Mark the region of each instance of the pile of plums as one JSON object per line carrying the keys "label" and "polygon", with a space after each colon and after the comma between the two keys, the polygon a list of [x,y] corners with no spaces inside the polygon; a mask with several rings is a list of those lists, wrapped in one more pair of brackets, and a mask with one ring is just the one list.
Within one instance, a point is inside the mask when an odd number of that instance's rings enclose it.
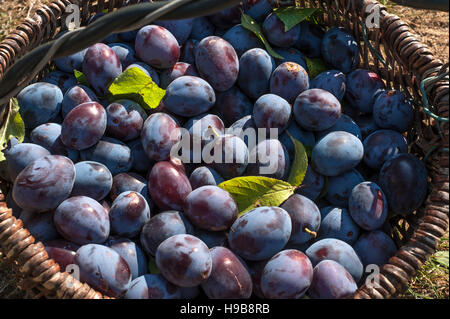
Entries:
{"label": "pile of plums", "polygon": [[[24,143],[12,139],[5,151],[8,166],[2,171],[3,178],[11,182],[8,204],[36,239],[43,242],[48,253],[64,270],[70,265],[79,267],[80,280],[108,296],[120,298],[303,298],[343,298],[351,296],[366,279],[368,265],[383,266],[398,250],[391,236],[389,221],[395,215],[408,216],[424,202],[427,190],[427,172],[421,160],[408,153],[407,133],[413,122],[413,107],[403,92],[387,89],[377,73],[361,68],[358,41],[343,28],[328,28],[305,20],[285,33],[284,23],[273,13],[268,0],[248,0],[237,6],[210,16],[183,20],[159,21],[135,31],[114,34],[80,52],[53,60],[56,68],[39,81],[24,88],[17,97],[26,130]],[[238,205],[230,194],[217,185],[238,176],[263,176],[286,180],[295,157],[295,148],[289,134],[311,150],[308,168],[302,186],[279,207],[257,207],[238,218]],[[123,71],[138,67],[166,92],[159,108],[148,110],[133,100],[108,100],[108,87]],[[182,127],[204,148],[212,144],[234,161],[184,163],[170,152],[183,137]],[[227,133],[229,128],[278,129],[278,138],[261,140],[253,146],[245,136]],[[242,11],[260,24],[266,38],[283,60],[271,56],[259,38],[240,24]],[[307,60],[320,58],[330,69],[313,77],[309,73]],[[268,165],[262,153],[276,154],[277,170],[263,175],[260,170]],[[73,70],[82,71],[90,86],[77,83]],[[192,129],[199,121],[200,131]],[[102,16],[97,13],[90,22]],[[256,161],[248,161],[253,153]]]}

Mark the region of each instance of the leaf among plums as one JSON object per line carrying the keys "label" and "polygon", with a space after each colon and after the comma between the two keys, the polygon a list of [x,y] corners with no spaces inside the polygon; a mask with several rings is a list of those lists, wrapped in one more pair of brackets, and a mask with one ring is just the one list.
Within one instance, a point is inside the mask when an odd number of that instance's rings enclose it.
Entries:
{"label": "leaf among plums", "polygon": [[149,256],[148,268],[149,273],[152,274],[161,274],[161,273],[156,263],[155,257]]}
{"label": "leaf among plums", "polygon": [[274,12],[277,16],[285,25],[285,33],[291,29],[298,24],[304,20],[305,20],[314,14],[319,8],[304,8],[292,6],[290,7],[274,8]]}
{"label": "leaf among plums", "polygon": [[300,186],[304,180],[305,176],[308,166],[308,157],[307,152],[305,148],[301,142],[293,138],[291,134],[287,130],[287,133],[291,139],[294,145],[295,149],[295,158],[289,174],[288,181],[292,186]]}
{"label": "leaf among plums", "polygon": [[109,87],[109,91],[110,95],[109,100],[112,101],[120,99],[130,99],[136,102],[146,109],[150,110],[158,107],[165,94],[166,91],[158,87],[158,85],[147,75],[140,69],[136,67],[132,67],[119,75]]}
{"label": "leaf among plums", "polygon": [[284,60],[284,57],[278,54],[271,46],[264,36],[260,25],[249,16],[243,13],[242,12],[241,22],[242,26],[247,29],[251,31],[262,41],[265,46],[268,53],[272,56],[278,59],[283,60]]}
{"label": "leaf among plums", "polygon": [[19,112],[19,107],[17,99],[15,98],[10,100],[7,113],[7,117],[3,125],[0,129],[0,161],[4,161],[5,157],[3,151],[6,147],[9,140],[13,137],[17,138],[18,143],[22,143],[24,139],[25,133],[25,126],[23,121]]}
{"label": "leaf among plums", "polygon": [[293,195],[296,188],[290,184],[284,181],[261,176],[246,176],[244,177],[238,177],[224,182],[219,185],[219,187],[229,192],[236,202],[238,206],[239,213],[239,217],[253,209],[262,206],[279,206],[292,195]]}
{"label": "leaf among plums", "polygon": [[329,70],[329,69],[323,60],[319,58],[315,59],[311,59],[305,56],[306,63],[307,63],[309,78],[312,79],[314,78],[321,73],[326,71]]}
{"label": "leaf among plums", "polygon": [[79,71],[75,69],[74,71],[74,75],[77,80],[78,83],[85,86],[90,87],[89,83],[85,74],[80,71]]}

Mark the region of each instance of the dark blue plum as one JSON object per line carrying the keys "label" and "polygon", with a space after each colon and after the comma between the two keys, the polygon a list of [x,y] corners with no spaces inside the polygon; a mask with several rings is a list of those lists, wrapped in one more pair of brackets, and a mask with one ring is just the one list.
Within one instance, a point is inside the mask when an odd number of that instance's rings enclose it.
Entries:
{"label": "dark blue plum", "polygon": [[70,111],[64,119],[61,129],[61,141],[69,148],[77,150],[84,150],[96,144],[101,139],[105,132],[107,127],[107,114],[103,106],[96,102],[87,102],[79,105]]}
{"label": "dark blue plum", "polygon": [[36,160],[44,157],[50,155],[50,152],[45,148],[39,145],[30,143],[20,143],[22,144],[17,144],[8,149],[4,153],[6,158],[7,164],[7,168],[8,174],[11,180],[14,181],[22,170],[30,164]]}
{"label": "dark blue plum", "polygon": [[397,248],[392,238],[383,232],[378,230],[363,233],[353,247],[360,258],[364,266],[371,265],[377,265],[381,267],[388,262],[390,258],[394,256],[397,250]]}
{"label": "dark blue plum", "polygon": [[135,46],[135,50],[138,57],[144,62],[151,66],[159,69],[170,68],[177,62],[180,56],[180,49],[178,41],[170,31],[163,27],[154,25],[147,25],[140,29],[136,37]]}
{"label": "dark blue plum", "polygon": [[10,190],[7,195],[6,200],[6,206],[12,210],[12,215],[17,218],[19,218],[20,215],[23,210],[21,210],[23,209],[16,204],[12,196],[12,191]]}
{"label": "dark blue plum", "polygon": [[209,185],[216,186],[225,181],[224,180],[216,171],[215,171],[211,168],[210,168],[203,166],[195,169],[191,174],[189,178],[193,191],[194,190],[203,186],[205,186]]}
{"label": "dark blue plum", "polygon": [[316,200],[320,194],[324,191],[325,185],[325,180],[324,176],[318,173],[310,166],[308,166],[305,176],[300,188],[295,192],[306,197],[312,200]]}
{"label": "dark blue plum", "polygon": [[181,134],[180,129],[177,123],[170,115],[163,113],[155,113],[150,116],[147,119],[144,123],[141,135],[141,139],[143,147],[149,159],[156,161],[160,161],[168,159],[172,148],[175,145],[181,140]]}
{"label": "dark blue plum", "polygon": [[328,178],[328,186],[327,193],[325,198],[332,204],[341,207],[347,207],[349,197],[354,187],[360,183],[364,182],[364,178],[355,168],[342,174],[336,176],[332,176]]}
{"label": "dark blue plum", "polygon": [[245,116],[252,114],[253,104],[250,100],[240,89],[234,86],[232,88],[224,92],[218,92],[216,95],[216,103],[212,111],[220,117],[227,126],[232,125],[232,124]]}
{"label": "dark blue plum", "polygon": [[195,57],[197,48],[199,44],[199,40],[191,39],[190,39],[182,46],[180,54],[180,61],[193,65],[195,65]]}
{"label": "dark blue plum", "polygon": [[[249,151],[244,141],[240,137],[233,135],[227,134],[217,138],[206,146],[202,153],[207,156],[203,160],[208,164],[224,178],[229,179],[240,176],[244,173],[248,164],[248,159]],[[220,154],[214,154],[217,149]]]}
{"label": "dark blue plum", "polygon": [[60,236],[53,222],[54,211],[39,213],[37,213],[23,210],[19,217],[23,224],[35,239],[37,241],[44,242],[60,238]]}
{"label": "dark blue plum", "polygon": [[190,36],[191,32],[192,32],[194,19],[190,18],[188,19],[172,20],[156,21],[155,24],[165,28],[175,37],[177,41],[180,46],[184,44]]}
{"label": "dark blue plum", "polygon": [[349,245],[353,245],[357,240],[360,233],[360,229],[358,225],[354,222],[349,213],[347,209],[335,207],[329,210],[329,211],[322,219],[318,238],[321,239],[333,238],[341,240],[349,244]]}
{"label": "dark blue plum", "polygon": [[286,149],[277,139],[267,139],[258,143],[249,153],[249,163],[245,174],[253,176],[264,176],[279,179],[283,179],[287,178],[290,171],[290,159]]}
{"label": "dark blue plum", "polygon": [[320,211],[317,206],[313,201],[302,195],[294,194],[288,200],[284,202],[281,208],[285,209],[291,217],[292,225],[292,230],[289,242],[293,244],[303,244],[308,242],[317,237],[317,233],[319,229],[321,221],[321,216]]}
{"label": "dark blue plum", "polygon": [[159,208],[165,210],[182,210],[184,206],[185,200],[188,194],[192,192],[192,188],[183,168],[181,168],[172,162],[161,161],[155,164],[152,169],[148,178],[148,188],[150,196]]}
{"label": "dark blue plum", "polygon": [[140,138],[127,143],[127,144],[131,151],[132,161],[132,168],[136,171],[141,173],[145,173],[146,172],[151,168],[152,164],[152,162],[147,156],[144,149]]}
{"label": "dark blue plum", "polygon": [[171,237],[162,242],[158,247],[156,253],[156,263],[162,274],[167,280],[176,285],[182,287],[194,287],[206,281],[210,275],[212,270],[212,259],[211,254],[207,246],[199,239],[191,235],[179,234]]}
{"label": "dark blue plum", "polygon": [[215,247],[210,249],[210,252],[212,260],[212,268],[210,276],[201,285],[206,295],[211,299],[247,299],[251,296],[253,287],[251,277],[246,267],[234,253],[225,247]]}
{"label": "dark blue plum", "polygon": [[321,73],[311,80],[310,84],[310,88],[316,88],[325,90],[331,93],[341,102],[346,92],[346,80],[345,75],[341,72],[337,70],[326,71]]}
{"label": "dark blue plum", "polygon": [[57,262],[60,267],[60,271],[66,271],[68,265],[74,265],[74,259],[76,252],[80,247],[80,246],[64,240],[57,239],[45,242],[45,249],[50,258]]}
{"label": "dark blue plum", "polygon": [[352,107],[360,112],[368,114],[372,113],[376,95],[385,87],[381,78],[375,73],[369,70],[361,69],[357,69],[347,75],[345,99],[349,104]]}
{"label": "dark blue plum", "polygon": [[270,92],[279,96],[283,98],[291,104],[292,104],[301,93],[309,89],[309,79],[308,75],[306,71],[303,67],[298,64],[291,62],[287,62],[278,66],[274,71],[271,77],[270,82]]}
{"label": "dark blue plum", "polygon": [[121,173],[114,176],[112,185],[110,193],[110,198],[113,202],[118,196],[124,192],[131,191],[137,192],[143,196],[146,200],[151,210],[154,205],[150,198],[148,192],[148,188],[146,179],[140,175],[132,172],[127,173]]}
{"label": "dark blue plum", "polygon": [[46,74],[42,80],[42,82],[43,82],[55,85],[59,87],[63,94],[64,94],[71,88],[77,85],[78,83],[73,73],[69,73],[58,71],[53,71],[47,74]]}
{"label": "dark blue plum", "polygon": [[322,53],[322,41],[324,36],[326,32],[324,28],[320,25],[307,21],[303,21],[300,23],[301,31],[298,41],[295,45],[297,49],[301,50],[304,54],[310,58],[320,58]]}
{"label": "dark blue plum", "polygon": [[90,197],[98,201],[100,201],[106,197],[111,190],[113,178],[111,173],[105,165],[96,162],[88,161],[83,161],[75,164],[76,175],[74,185],[72,191],[71,196],[85,196]]}
{"label": "dark blue plum", "polygon": [[110,248],[102,245],[94,244],[87,244],[78,249],[73,262],[79,267],[80,273],[80,281],[88,284],[93,288],[109,296],[119,298],[124,296],[130,286],[131,278],[131,272],[128,264],[117,252]]}
{"label": "dark blue plum", "polygon": [[296,97],[293,107],[293,114],[296,121],[303,128],[310,131],[320,131],[328,129],[334,125],[340,118],[342,111],[341,105],[335,96],[327,91],[320,89],[310,89],[305,91],[304,91]]}
{"label": "dark blue plum", "polygon": [[384,91],[376,96],[373,106],[373,117],[376,124],[381,128],[394,130],[403,133],[409,130],[412,126],[414,119],[414,112],[412,104],[407,98],[405,94],[399,91],[390,90],[388,91]]}
{"label": "dark blue plum", "polygon": [[[248,134],[252,133],[253,132],[257,132],[258,130],[253,120],[253,119],[252,115],[248,115],[233,123],[226,131],[227,134],[230,134],[235,135],[239,137],[244,141],[247,146],[249,145],[249,138]],[[251,141],[253,146],[256,142],[256,140],[255,141]],[[249,130],[247,135],[244,133],[248,130]]]}
{"label": "dark blue plum", "polygon": [[363,274],[363,265],[359,257],[355,251],[350,245],[343,241],[329,238],[327,239],[320,240],[314,243],[306,250],[306,254],[309,258],[314,266],[323,260],[332,260],[342,265],[353,277],[356,282],[359,282]]}
{"label": "dark blue plum", "polygon": [[131,191],[126,191],[128,192],[121,193],[113,202],[109,212],[111,227],[111,233],[129,238],[137,237],[145,223],[150,219],[151,214],[149,206],[144,197],[137,192]]}
{"label": "dark blue plum", "polygon": [[139,104],[129,100],[120,100],[111,104],[106,108],[107,118],[107,126],[106,131],[109,137],[113,137],[125,142],[132,140],[139,137],[143,126],[143,124],[147,117],[146,113]]}
{"label": "dark blue plum", "polygon": [[241,16],[242,4],[240,4],[233,7],[225,9],[219,12],[212,15],[208,16],[209,21],[212,23],[218,28],[223,29],[228,29],[237,24],[241,22]]}
{"label": "dark blue plum", "polygon": [[253,262],[247,262],[248,264],[248,269],[252,279],[253,287],[253,294],[257,297],[262,299],[265,298],[263,293],[261,289],[261,279],[264,269],[264,268],[268,261],[268,259],[265,260]]}
{"label": "dark blue plum", "polygon": [[176,79],[183,76],[193,76],[198,77],[198,74],[196,69],[195,66],[184,62],[177,62],[174,66],[170,68],[163,71],[160,75],[160,82],[161,82],[160,86],[165,89]]}
{"label": "dark blue plum", "polygon": [[319,173],[326,176],[335,176],[340,175],[350,170],[358,165],[363,158],[364,152],[363,145],[360,139],[350,133],[341,131],[329,133],[318,142],[312,151],[311,162],[313,169]]}
{"label": "dark blue plum", "polygon": [[54,62],[57,68],[62,71],[64,72],[73,73],[75,69],[76,70],[81,70],[81,68],[85,53],[86,53],[86,49],[80,51],[70,55],[55,59]]}
{"label": "dark blue plum", "polygon": [[[191,39],[195,40],[200,41],[205,38],[211,36],[213,36],[215,32],[215,26],[205,17],[199,17],[194,19],[191,33],[190,38]],[[185,45],[188,43],[186,42],[183,44]]]}
{"label": "dark blue plum", "polygon": [[122,43],[112,43],[108,45],[116,54],[120,61],[124,69],[135,62],[136,62],[135,55],[135,51],[130,45]]}
{"label": "dark blue plum", "polygon": [[271,75],[275,67],[274,59],[264,50],[259,48],[255,48],[245,52],[241,57],[239,63],[240,63],[240,67],[238,79],[238,84],[241,90],[249,97],[254,100],[269,92],[269,86]]}
{"label": "dark blue plum", "polygon": [[214,140],[216,134],[222,135],[225,130],[225,126],[221,119],[216,115],[210,114],[202,115],[204,114],[194,117],[187,121],[184,127],[188,130],[191,137],[193,143],[198,143],[198,145],[205,145]]}
{"label": "dark blue plum", "polygon": [[286,32],[284,23],[277,17],[275,13],[270,13],[264,21],[262,27],[263,32],[269,42],[274,45],[279,47],[286,48],[292,47],[299,39],[301,31],[301,28],[299,24],[293,27],[293,28]]}
{"label": "dark blue plum", "polygon": [[248,15],[258,22],[261,22],[271,13],[272,9],[271,2],[268,0],[244,0],[243,5],[244,13]]}
{"label": "dark blue plum", "polygon": [[82,70],[92,88],[101,96],[105,96],[108,92],[108,89],[110,85],[118,75],[122,73],[122,65],[116,53],[108,46],[102,43],[98,43],[89,47],[86,53],[83,61]]}
{"label": "dark blue plum", "polygon": [[195,232],[195,236],[202,240],[209,248],[211,248],[219,246],[226,246],[227,240],[227,233],[225,232],[209,231],[200,229],[196,229]]}
{"label": "dark blue plum", "polygon": [[175,114],[186,117],[192,117],[206,112],[213,107],[216,101],[215,93],[210,84],[201,78],[193,76],[181,76],[170,83],[166,90],[166,94],[163,101],[164,107]]}
{"label": "dark blue plum", "polygon": [[362,135],[361,131],[359,127],[353,119],[349,116],[345,114],[341,114],[341,115],[338,121],[331,127],[330,128],[323,131],[320,131],[316,133],[316,139],[318,140],[332,132],[341,131],[347,132],[352,134],[358,138],[362,140]]}
{"label": "dark blue plum", "polygon": [[37,212],[43,212],[55,209],[62,202],[69,197],[73,187],[75,178],[75,168],[73,162],[69,159],[65,157],[57,155],[49,155],[42,158],[38,159],[31,163],[24,169],[20,173],[14,182],[12,195],[14,200],[18,206],[25,210]]}
{"label": "dark blue plum", "polygon": [[65,93],[63,98],[61,112],[64,118],[72,109],[81,104],[88,102],[98,102],[98,99],[94,92],[89,88],[83,85],[78,85],[71,88]]}
{"label": "dark blue plum", "polygon": [[358,44],[354,37],[343,28],[332,27],[327,31],[322,40],[321,51],[323,60],[334,68],[346,74],[357,68],[360,61]]}
{"label": "dark blue plum", "polygon": [[357,284],[349,272],[340,264],[332,260],[323,260],[314,267],[313,278],[311,285],[308,292],[309,297],[313,299],[343,299],[349,297],[357,291]]}
{"label": "dark blue plum", "polygon": [[253,112],[253,120],[257,128],[266,128],[268,133],[271,128],[278,130],[278,136],[288,127],[291,116],[292,111],[289,102],[282,98],[274,94],[267,94],[262,96],[255,102]]}
{"label": "dark blue plum", "polygon": [[132,281],[138,277],[146,274],[148,270],[148,262],[144,252],[138,245],[132,241],[128,239],[122,238],[117,239],[113,239],[107,242],[107,246],[114,250],[126,261],[130,269],[132,276]]}
{"label": "dark blue plum", "polygon": [[245,259],[253,261],[258,261],[270,258],[283,249],[287,243],[291,235],[292,228],[292,224],[290,216],[284,209],[277,207],[260,207],[250,211],[235,221],[230,230],[228,238],[228,242],[231,250]]}
{"label": "dark blue plum", "polygon": [[369,231],[378,229],[383,225],[387,218],[388,214],[388,205],[387,200],[383,192],[379,186],[372,182],[364,182],[354,187],[349,198],[349,211],[354,221],[362,228]]}
{"label": "dark blue plum", "polygon": [[93,243],[100,244],[105,242],[110,233],[110,223],[108,213],[104,207],[98,202],[91,198],[84,196],[76,196],[68,199],[61,203],[55,211],[53,220],[58,231],[66,240],[82,245]]}
{"label": "dark blue plum", "polygon": [[140,242],[144,250],[150,255],[154,256],[159,245],[165,240],[175,235],[184,234],[189,234],[193,232],[193,227],[183,214],[177,211],[165,211],[154,216],[143,226],[140,236]]}
{"label": "dark blue plum", "polygon": [[42,82],[38,82],[29,85],[20,91],[21,92],[17,95],[17,99],[20,109],[20,114],[27,129],[32,129],[42,124],[50,122],[56,118],[61,109],[61,105],[63,100],[63,94],[60,88],[53,84]]}
{"label": "dark blue plum", "polygon": [[124,297],[126,299],[181,299],[181,289],[166,280],[162,275],[158,274],[147,274],[139,277],[135,279],[130,283],[129,288]]}
{"label": "dark blue plum", "polygon": [[308,70],[307,63],[302,53],[294,48],[276,48],[275,51],[285,59],[279,59],[275,58],[275,59],[277,66],[283,63],[290,62],[298,64],[303,67],[307,72]]}
{"label": "dark blue plum", "polygon": [[265,297],[271,299],[300,299],[307,291],[310,286],[313,279],[313,267],[308,257],[303,253],[297,250],[289,249],[280,252],[270,259],[265,266],[261,278],[261,289]]}
{"label": "dark blue plum", "polygon": [[193,225],[204,230],[215,231],[220,231],[227,230],[235,221],[238,215],[238,208],[236,203],[228,192],[216,186],[203,186],[194,190],[186,197],[184,207],[184,213]]}
{"label": "dark blue plum", "polygon": [[408,153],[408,143],[405,137],[399,133],[395,131],[389,130],[378,130],[368,136],[364,141],[364,148],[365,152],[364,157],[364,163],[367,164],[370,168],[377,169],[381,168],[384,163],[396,155],[402,153]]}
{"label": "dark blue plum", "polygon": [[212,36],[205,38],[200,42],[196,51],[196,55],[195,59],[198,72],[205,80],[209,82],[214,89],[221,92],[228,90],[235,84],[238,78],[239,68],[239,59],[235,50],[230,43],[223,39],[215,36]]}
{"label": "dark blue plum", "polygon": [[371,134],[376,131],[380,129],[376,124],[374,120],[372,115],[364,114],[353,118],[355,119],[354,120],[360,128],[362,136],[364,139]]}
{"label": "dark blue plum", "polygon": [[126,172],[130,170],[132,165],[131,152],[127,145],[120,141],[116,139],[107,137],[103,137],[97,144],[87,149],[80,152],[80,156],[83,161],[95,161],[104,164],[110,171],[114,175],[121,173]]}
{"label": "dark blue plum", "polygon": [[160,85],[160,81],[159,74],[150,66],[142,62],[136,62],[134,63],[129,65],[125,70],[125,71],[130,69],[134,67],[136,67],[140,69],[142,71],[148,76],[152,79],[155,84]]}
{"label": "dark blue plum", "polygon": [[251,31],[245,28],[240,24],[233,27],[226,32],[222,37],[222,38],[230,43],[235,50],[239,58],[246,52],[251,49],[256,48],[263,48],[264,46],[260,39]]}
{"label": "dark blue plum", "polygon": [[412,213],[421,206],[426,197],[427,191],[427,170],[423,162],[411,154],[404,153],[395,156],[386,162],[382,166],[378,180],[378,184],[381,188],[386,196],[391,210],[396,214],[406,216]]}
{"label": "dark blue plum", "polygon": [[306,131],[302,129],[297,125],[295,121],[291,121],[288,127],[284,133],[279,137],[280,142],[287,148],[289,156],[293,160],[295,157],[295,147],[290,137],[287,133],[291,134],[292,137],[298,141],[300,141],[303,145],[308,147],[313,148],[316,143],[316,139],[313,132]]}

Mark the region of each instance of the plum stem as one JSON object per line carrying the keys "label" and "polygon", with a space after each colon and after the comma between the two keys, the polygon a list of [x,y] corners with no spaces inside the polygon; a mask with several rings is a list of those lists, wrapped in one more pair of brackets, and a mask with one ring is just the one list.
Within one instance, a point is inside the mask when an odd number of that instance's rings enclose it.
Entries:
{"label": "plum stem", "polygon": [[214,137],[219,137],[220,136],[217,131],[216,131],[212,125],[209,125],[208,128],[211,129],[212,133],[216,136]]}
{"label": "plum stem", "polygon": [[317,232],[313,231],[312,231],[306,227],[305,226],[304,231],[310,235],[315,238],[317,237]]}

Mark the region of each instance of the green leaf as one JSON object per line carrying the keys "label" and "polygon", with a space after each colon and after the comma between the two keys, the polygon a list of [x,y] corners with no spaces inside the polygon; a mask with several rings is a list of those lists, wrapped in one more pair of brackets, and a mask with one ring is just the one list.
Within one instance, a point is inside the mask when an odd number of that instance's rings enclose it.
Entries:
{"label": "green leaf", "polygon": [[136,67],[133,67],[120,74],[109,87],[110,96],[108,100],[112,101],[120,99],[130,99],[136,102],[148,110],[158,107],[165,94],[166,91],[158,87],[149,76],[145,74],[142,70]]}
{"label": "green leaf", "polygon": [[161,273],[159,269],[156,264],[155,258],[151,256],[149,256],[148,269],[149,273],[152,274],[159,274]]}
{"label": "green leaf", "polygon": [[266,49],[270,55],[278,59],[284,60],[284,58],[275,51],[274,50],[264,36],[261,28],[260,25],[249,16],[243,13],[242,12],[241,22],[242,26],[247,29],[251,31],[262,41],[265,46]]}
{"label": "green leaf", "polygon": [[308,157],[305,148],[301,142],[293,138],[291,134],[287,130],[287,133],[291,139],[294,145],[295,149],[295,158],[291,168],[289,178],[288,176],[288,181],[291,185],[296,186],[300,186],[304,179],[308,166]]}
{"label": "green leaf", "polygon": [[277,8],[273,10],[276,15],[285,25],[285,31],[288,31],[301,22],[314,14],[318,9],[316,8],[304,8],[292,6],[290,7],[285,7]]}
{"label": "green leaf", "polygon": [[219,185],[219,187],[229,192],[236,202],[239,210],[239,217],[252,209],[263,206],[279,206],[293,194],[296,188],[285,181],[275,179],[261,176],[246,176],[232,179],[224,182]]}
{"label": "green leaf", "polygon": [[324,61],[321,59],[312,59],[308,58],[305,56],[306,63],[307,63],[309,78],[312,79],[318,75],[319,74],[328,70],[329,69],[326,65]]}
{"label": "green leaf", "polygon": [[317,200],[321,199],[321,198],[325,197],[328,192],[329,184],[329,180],[327,176],[324,176],[324,186],[321,192],[316,199]]}
{"label": "green leaf", "polygon": [[74,75],[77,80],[78,83],[87,86],[89,86],[89,83],[86,76],[82,72],[75,69],[74,71]]}
{"label": "green leaf", "polygon": [[5,157],[2,151],[5,149],[10,138],[14,137],[18,139],[19,143],[23,142],[25,135],[25,126],[23,121],[19,112],[19,107],[17,99],[13,97],[9,103],[7,112],[8,114],[5,121],[3,125],[0,129],[0,161],[4,161]]}
{"label": "green leaf", "polygon": [[438,251],[440,252],[436,252],[434,256],[435,261],[443,266],[448,268],[449,266],[449,251]]}

